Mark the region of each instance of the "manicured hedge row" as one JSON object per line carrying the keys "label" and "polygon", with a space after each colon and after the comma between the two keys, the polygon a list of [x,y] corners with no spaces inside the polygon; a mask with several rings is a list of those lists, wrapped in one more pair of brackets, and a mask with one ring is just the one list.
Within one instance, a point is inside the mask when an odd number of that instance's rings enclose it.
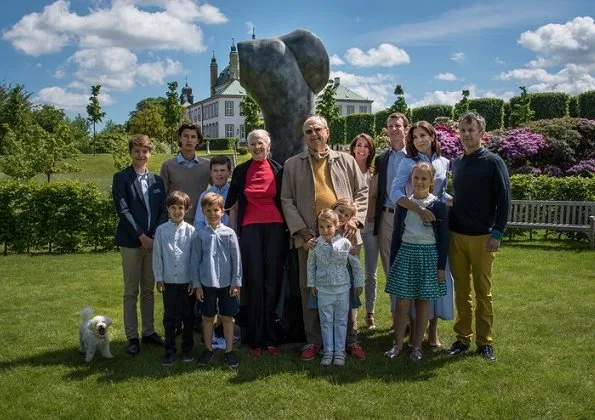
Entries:
{"label": "manicured hedge row", "polygon": [[110,249],[114,247],[114,237],[117,218],[111,197],[101,192],[95,184],[53,182],[44,184],[7,182],[0,184],[0,243],[4,243],[4,252],[26,252],[34,250],[53,252],[74,252],[85,248],[102,249]]}
{"label": "manicured hedge row", "polygon": [[207,138],[209,139],[205,139],[205,145],[208,140],[209,144],[209,149],[212,150],[225,150],[232,149],[234,145],[234,143],[238,140],[235,138]]}
{"label": "manicured hedge row", "polygon": [[364,133],[368,134],[373,137],[375,128],[374,126],[375,122],[374,114],[352,114],[345,117],[345,139],[346,143],[350,143],[357,134]]}
{"label": "manicured hedge row", "polygon": [[577,96],[578,104],[578,115],[582,118],[595,119],[595,90],[582,93]]}
{"label": "manicured hedge row", "polygon": [[[55,182],[43,184],[11,182],[0,183],[0,243],[4,244],[4,252],[74,252],[87,249],[108,250],[114,248],[114,235],[117,222],[117,216],[110,195],[101,193],[97,185],[74,182]],[[595,178],[572,177],[560,178],[544,176],[536,177],[529,175],[512,175],[511,180],[512,199],[554,200],[569,200],[584,201],[595,200]]]}
{"label": "manicured hedge row", "polygon": [[346,140],[345,133],[345,117],[340,117],[331,122],[330,127],[330,144],[345,144]]}
{"label": "manicured hedge row", "polygon": [[486,121],[486,130],[489,131],[496,129],[500,129],[504,127],[504,102],[502,99],[492,98],[482,98],[480,99],[473,99],[469,100],[469,109],[478,113],[484,117]]}
{"label": "manicured hedge row", "polygon": [[427,121],[430,123],[434,123],[434,120],[439,117],[446,117],[452,120],[453,116],[453,106],[449,105],[427,105],[412,109],[412,122],[417,122],[423,120]]}

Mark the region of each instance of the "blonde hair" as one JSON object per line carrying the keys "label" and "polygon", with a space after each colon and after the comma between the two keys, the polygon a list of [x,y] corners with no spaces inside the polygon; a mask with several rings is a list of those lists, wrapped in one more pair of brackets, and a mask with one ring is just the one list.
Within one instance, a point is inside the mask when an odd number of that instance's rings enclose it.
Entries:
{"label": "blonde hair", "polygon": [[338,216],[334,210],[332,209],[326,208],[328,209],[324,209],[318,214],[317,219],[317,226],[319,222],[323,220],[331,222],[335,227],[339,227],[339,220]]}
{"label": "blonde hair", "polygon": [[346,207],[352,211],[352,216],[354,216],[357,212],[356,206],[352,200],[347,198],[341,198],[336,201],[331,208],[334,211],[340,206]]}
{"label": "blonde hair", "polygon": [[225,204],[224,200],[222,196],[216,193],[212,192],[206,194],[205,195],[201,201],[201,207],[203,210],[207,207],[211,205],[216,205],[223,209]]}
{"label": "blonde hair", "polygon": [[140,147],[145,147],[149,149],[149,151],[152,151],[153,147],[152,148],[152,143],[150,139],[147,135],[141,134],[135,134],[130,138],[129,142],[128,147],[130,153],[135,146]]}

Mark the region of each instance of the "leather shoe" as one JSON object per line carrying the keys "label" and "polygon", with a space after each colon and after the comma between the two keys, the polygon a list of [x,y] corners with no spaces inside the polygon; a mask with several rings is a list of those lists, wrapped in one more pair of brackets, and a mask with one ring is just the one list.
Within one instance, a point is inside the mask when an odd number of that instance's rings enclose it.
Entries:
{"label": "leather shoe", "polygon": [[142,342],[147,344],[159,346],[164,346],[164,340],[156,333],[154,333],[148,336],[144,336],[142,339]]}
{"label": "leather shoe", "polygon": [[133,338],[128,341],[126,352],[131,355],[135,355],[139,353],[140,349],[139,342],[138,338]]}
{"label": "leather shoe", "polygon": [[493,361],[497,360],[495,355],[493,346],[489,344],[485,345],[478,346],[477,353],[487,360]]}

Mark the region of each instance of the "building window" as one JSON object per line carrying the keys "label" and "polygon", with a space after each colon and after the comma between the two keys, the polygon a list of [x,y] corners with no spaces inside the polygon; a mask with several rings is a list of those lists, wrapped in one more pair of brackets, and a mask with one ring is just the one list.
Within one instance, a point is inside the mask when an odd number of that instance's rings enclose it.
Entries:
{"label": "building window", "polygon": [[230,138],[234,137],[234,125],[232,124],[225,124],[225,136],[226,138]]}
{"label": "building window", "polygon": [[343,116],[341,115],[343,115],[343,107],[342,105],[338,105],[339,115]]}
{"label": "building window", "polygon": [[225,116],[233,116],[234,114],[234,102],[232,101],[225,101]]}
{"label": "building window", "polygon": [[353,105],[347,105],[347,115],[350,115],[355,113],[355,106]]}
{"label": "building window", "polygon": [[363,105],[365,106],[359,106],[359,113],[367,113],[368,111],[368,110],[367,106]]}
{"label": "building window", "polygon": [[241,139],[245,139],[245,127],[242,123],[242,125],[240,125],[240,137]]}

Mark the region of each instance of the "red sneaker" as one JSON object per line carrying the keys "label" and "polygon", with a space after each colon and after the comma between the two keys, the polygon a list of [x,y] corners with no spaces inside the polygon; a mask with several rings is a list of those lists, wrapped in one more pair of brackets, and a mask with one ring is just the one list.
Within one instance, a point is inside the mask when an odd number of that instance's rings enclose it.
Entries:
{"label": "red sneaker", "polygon": [[301,360],[305,361],[309,361],[314,359],[319,353],[321,348],[321,346],[316,344],[307,344],[302,348],[301,353]]}
{"label": "red sneaker", "polygon": [[261,356],[262,354],[262,349],[260,348],[250,348],[249,352],[252,357],[257,358]]}
{"label": "red sneaker", "polygon": [[351,355],[354,359],[359,360],[365,360],[366,357],[363,349],[359,342],[355,342],[347,345],[347,353]]}
{"label": "red sneaker", "polygon": [[267,350],[272,357],[279,357],[281,354],[279,348],[276,346],[267,346]]}

